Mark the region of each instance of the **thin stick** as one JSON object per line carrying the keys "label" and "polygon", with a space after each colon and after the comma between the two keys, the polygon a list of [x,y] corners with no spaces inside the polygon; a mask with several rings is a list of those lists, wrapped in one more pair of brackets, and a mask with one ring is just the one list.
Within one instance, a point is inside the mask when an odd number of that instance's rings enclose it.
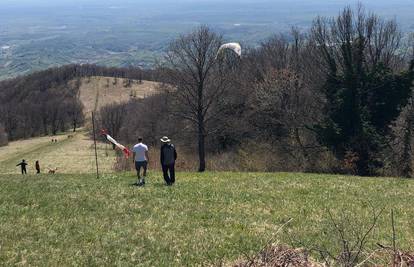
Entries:
{"label": "thin stick", "polygon": [[394,213],[394,209],[392,209],[391,212],[392,229],[393,239],[393,250],[394,254],[393,261],[393,266],[396,266],[397,262],[397,257],[396,240],[396,233],[395,228]]}
{"label": "thin stick", "polygon": [[99,169],[98,164],[97,147],[96,142],[95,125],[95,121],[94,112],[92,112],[92,122],[93,130],[94,146],[95,153],[96,167],[96,171],[97,179],[99,179]]}

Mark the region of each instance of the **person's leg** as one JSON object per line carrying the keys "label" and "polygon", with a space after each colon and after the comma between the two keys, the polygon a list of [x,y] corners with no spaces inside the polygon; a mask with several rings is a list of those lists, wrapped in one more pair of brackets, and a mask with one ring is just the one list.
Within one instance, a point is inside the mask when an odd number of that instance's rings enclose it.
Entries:
{"label": "person's leg", "polygon": [[145,184],[145,179],[147,175],[147,162],[145,161],[144,163],[143,161],[141,165],[143,169],[143,176],[141,180],[141,183],[144,184]]}
{"label": "person's leg", "polygon": [[23,169],[22,173],[25,174],[27,174],[26,168],[23,168]]}
{"label": "person's leg", "polygon": [[162,165],[163,176],[165,181],[167,184],[168,186],[170,183],[170,178],[168,174],[168,166],[166,165]]}
{"label": "person's leg", "polygon": [[141,167],[139,163],[140,162],[135,162],[135,166],[137,174],[137,185],[140,181],[140,171]]}
{"label": "person's leg", "polygon": [[147,172],[148,162],[145,161],[143,164],[143,176],[146,177],[147,176]]}
{"label": "person's leg", "polygon": [[169,168],[170,170],[170,178],[171,184],[174,184],[175,182],[175,166],[173,163],[172,166],[171,164]]}

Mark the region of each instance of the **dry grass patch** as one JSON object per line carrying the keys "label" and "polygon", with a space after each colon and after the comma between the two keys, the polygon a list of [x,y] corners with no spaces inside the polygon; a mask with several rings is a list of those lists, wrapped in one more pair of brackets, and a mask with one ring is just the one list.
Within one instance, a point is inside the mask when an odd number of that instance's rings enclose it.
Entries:
{"label": "dry grass patch", "polygon": [[[89,138],[85,132],[80,132],[73,135],[73,138],[69,138],[65,135],[54,137],[42,137],[21,141],[11,142],[9,146],[0,148],[0,173],[5,174],[19,173],[19,168],[15,166],[21,159],[25,159],[29,163],[28,170],[29,173],[35,173],[34,164],[36,160],[40,161],[41,168],[43,173],[47,173],[49,169],[53,169],[57,168],[57,173],[95,173],[95,161],[93,143]],[[99,167],[101,172],[112,172],[113,166],[115,162],[115,153],[108,144],[98,143],[98,159]],[[57,143],[52,143],[51,138],[59,140]]]}
{"label": "dry grass patch", "polygon": [[89,77],[81,79],[80,94],[80,99],[84,106],[84,110],[85,114],[89,114],[93,111],[96,111],[109,104],[116,103],[121,103],[129,101],[132,98],[143,98],[147,96],[155,94],[157,91],[158,83],[149,81],[143,81],[140,83],[136,80],[130,80],[130,83],[127,87],[128,79],[108,77]]}

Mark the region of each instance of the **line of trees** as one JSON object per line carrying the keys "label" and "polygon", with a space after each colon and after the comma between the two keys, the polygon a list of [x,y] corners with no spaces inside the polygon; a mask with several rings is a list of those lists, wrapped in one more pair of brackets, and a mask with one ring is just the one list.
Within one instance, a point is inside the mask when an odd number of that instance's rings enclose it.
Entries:
{"label": "line of trees", "polygon": [[6,136],[11,140],[21,139],[43,135],[55,134],[59,131],[66,131],[70,129],[74,131],[83,124],[84,119],[83,110],[83,106],[79,99],[79,88],[82,77],[101,76],[142,80],[142,79],[153,80],[157,77],[156,71],[127,68],[112,68],[93,65],[67,65],[69,66],[58,67],[38,72],[25,76],[7,80],[0,82],[0,125],[4,125],[0,129],[1,143],[5,144]]}
{"label": "line of trees", "polygon": [[262,160],[278,158],[268,170],[289,170],[343,172],[361,175],[386,174],[412,176],[413,109],[412,98],[414,71],[414,57],[405,43],[395,21],[388,21],[367,12],[360,6],[355,10],[346,7],[336,18],[316,18],[309,32],[302,32],[293,28],[290,35],[277,35],[262,43],[261,47],[245,49],[241,60],[230,52],[219,58],[216,53],[223,40],[221,36],[204,26],[173,41],[168,50],[164,61],[157,71],[163,92],[159,95],[126,104],[124,123],[120,125],[117,135],[126,142],[133,143],[138,135],[142,135],[155,143],[154,136],[170,135],[183,147],[197,151],[200,171],[206,170],[206,154],[243,150],[255,154],[254,148],[267,144]]}

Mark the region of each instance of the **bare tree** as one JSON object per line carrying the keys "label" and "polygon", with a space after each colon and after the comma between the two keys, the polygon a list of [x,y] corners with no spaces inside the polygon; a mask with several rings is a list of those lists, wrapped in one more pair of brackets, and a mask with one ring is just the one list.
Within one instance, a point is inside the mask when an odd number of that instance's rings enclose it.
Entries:
{"label": "bare tree", "polygon": [[8,144],[8,137],[4,127],[3,127],[1,123],[0,124],[0,146],[4,146]]}
{"label": "bare tree", "polygon": [[[99,121],[100,127],[107,130],[109,134],[115,138],[119,136],[120,131],[123,124],[123,121],[125,117],[126,106],[123,104],[111,104],[101,108],[99,112]],[[115,149],[115,145],[113,145],[113,149]]]}
{"label": "bare tree", "polygon": [[211,130],[208,124],[217,117],[221,110],[217,107],[226,89],[226,71],[229,71],[223,65],[223,61],[216,58],[217,52],[222,42],[222,37],[211,31],[208,27],[202,26],[190,34],[182,36],[175,41],[171,43],[170,47],[165,59],[167,64],[169,83],[174,86],[176,90],[174,95],[178,105],[174,112],[174,114],[186,120],[190,121],[195,128],[197,133],[198,142],[199,170],[201,172],[205,171],[206,166],[205,153],[205,141],[208,134]]}
{"label": "bare tree", "polygon": [[68,103],[68,115],[72,124],[73,128],[73,132],[76,132],[76,130],[84,121],[83,109],[83,105],[81,101],[78,99],[74,100],[76,101],[70,101],[72,102]]}

